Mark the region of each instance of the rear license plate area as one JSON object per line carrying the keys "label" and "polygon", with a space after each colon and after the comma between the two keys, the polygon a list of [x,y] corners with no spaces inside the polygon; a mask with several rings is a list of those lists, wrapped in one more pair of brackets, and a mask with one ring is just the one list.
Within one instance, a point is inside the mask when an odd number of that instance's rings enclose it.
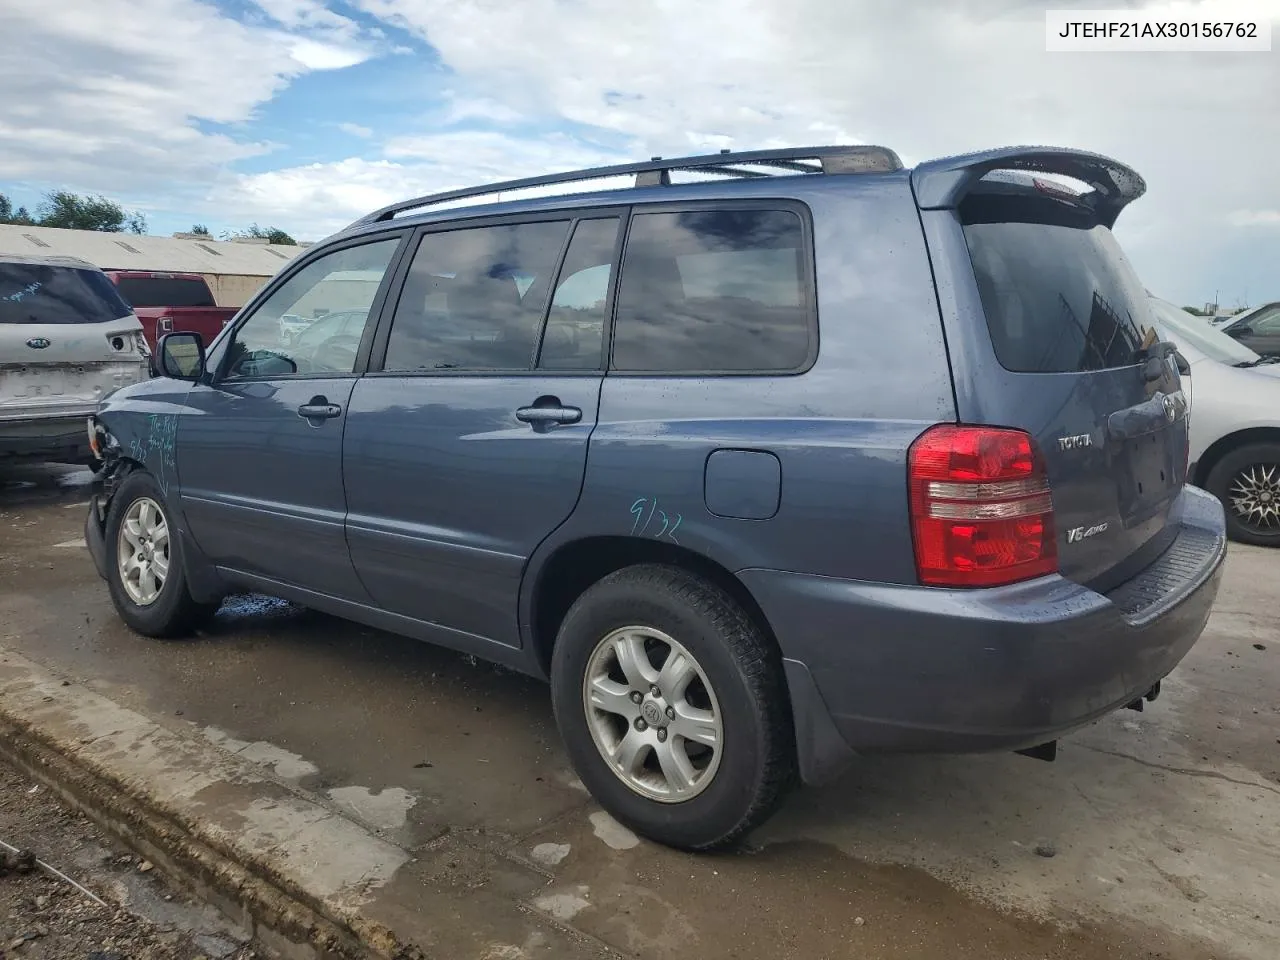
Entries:
{"label": "rear license plate area", "polygon": [[67,373],[60,369],[20,368],[0,371],[0,400],[35,400],[63,396],[67,393],[68,383]]}

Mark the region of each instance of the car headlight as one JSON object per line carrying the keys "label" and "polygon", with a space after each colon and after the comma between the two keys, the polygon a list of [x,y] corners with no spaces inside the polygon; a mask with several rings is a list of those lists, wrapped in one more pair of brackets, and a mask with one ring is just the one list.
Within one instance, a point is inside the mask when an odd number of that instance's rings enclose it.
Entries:
{"label": "car headlight", "polygon": [[150,358],[151,354],[150,348],[142,331],[135,331],[133,335],[133,343],[138,352],[145,358]]}

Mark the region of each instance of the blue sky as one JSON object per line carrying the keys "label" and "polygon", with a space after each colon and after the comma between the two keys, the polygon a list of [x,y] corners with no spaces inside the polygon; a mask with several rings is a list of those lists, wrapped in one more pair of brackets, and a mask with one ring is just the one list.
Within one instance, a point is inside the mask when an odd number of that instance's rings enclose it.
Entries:
{"label": "blue sky", "polygon": [[[215,233],[253,223],[278,225],[302,239],[318,239],[376,206],[419,193],[594,164],[713,150],[839,142],[879,142],[895,148],[907,161],[1010,143],[1047,143],[1095,149],[1134,165],[1149,180],[1149,194],[1122,217],[1117,232],[1151,289],[1184,304],[1280,297],[1280,106],[1280,55],[1264,54],[1051,54],[1044,52],[1044,4],[1011,0],[698,0],[345,0],[6,0],[0,6],[0,32],[23,40],[0,63],[0,191],[30,206],[49,188],[102,193],[146,214],[153,233],[164,234],[205,222]],[[1256,0],[1255,8],[1280,23],[1280,0]],[[1219,0],[1201,0],[1197,12],[1212,17]],[[1051,6],[1098,7],[1088,0],[1057,0]]]}

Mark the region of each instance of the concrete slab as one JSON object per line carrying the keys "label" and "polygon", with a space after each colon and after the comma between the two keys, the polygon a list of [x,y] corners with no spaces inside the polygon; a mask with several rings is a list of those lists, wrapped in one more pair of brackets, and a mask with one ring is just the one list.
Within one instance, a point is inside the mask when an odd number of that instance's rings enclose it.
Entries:
{"label": "concrete slab", "polygon": [[[299,789],[266,776],[260,763],[204,738],[172,731],[79,685],[62,679],[16,653],[0,648],[0,755],[47,782],[136,845],[162,848],[171,867],[196,867],[204,880],[256,922],[255,929],[285,955],[344,955],[485,957],[497,950],[525,951],[514,956],[595,957],[611,952],[521,910],[516,903],[546,882],[542,876],[479,851],[440,845],[417,858]],[[272,922],[283,908],[296,918],[288,927]],[[104,787],[114,795],[104,803]]]}

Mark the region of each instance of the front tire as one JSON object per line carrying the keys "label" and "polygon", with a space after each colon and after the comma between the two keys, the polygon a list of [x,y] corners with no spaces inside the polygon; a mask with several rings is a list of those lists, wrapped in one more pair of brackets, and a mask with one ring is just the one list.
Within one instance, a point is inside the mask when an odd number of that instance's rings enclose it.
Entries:
{"label": "front tire", "polygon": [[188,591],[179,535],[159,485],[151,475],[143,471],[135,471],[126,477],[112,498],[106,524],[107,580],[113,603],[119,615],[131,628],[147,636],[164,638],[188,635],[196,625],[215,611],[217,607],[195,602]]}
{"label": "front tire", "polygon": [[772,814],[794,778],[794,737],[778,649],[732,597],[713,583],[676,567],[644,564],[610,574],[584,592],[566,615],[557,638],[551,672],[553,703],[558,725],[575,770],[597,801],[620,822],[656,842],[687,850],[706,850],[731,844]]}
{"label": "front tire", "polygon": [[1280,546],[1280,444],[1274,443],[1246,444],[1229,451],[1211,468],[1205,487],[1222,502],[1225,510],[1227,531],[1230,538],[1239,542],[1262,546]]}

